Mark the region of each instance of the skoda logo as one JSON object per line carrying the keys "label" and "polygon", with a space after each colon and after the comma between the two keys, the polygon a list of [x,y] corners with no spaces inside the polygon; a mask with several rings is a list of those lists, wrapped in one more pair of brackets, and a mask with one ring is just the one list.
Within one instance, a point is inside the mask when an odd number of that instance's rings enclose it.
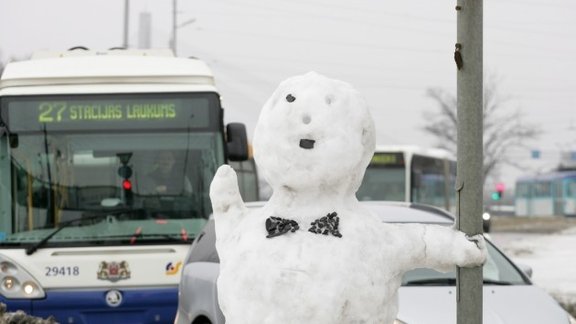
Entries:
{"label": "skoda logo", "polygon": [[119,306],[122,302],[122,295],[120,291],[116,290],[111,290],[106,293],[106,297],[105,297],[107,305],[111,307],[115,307]]}

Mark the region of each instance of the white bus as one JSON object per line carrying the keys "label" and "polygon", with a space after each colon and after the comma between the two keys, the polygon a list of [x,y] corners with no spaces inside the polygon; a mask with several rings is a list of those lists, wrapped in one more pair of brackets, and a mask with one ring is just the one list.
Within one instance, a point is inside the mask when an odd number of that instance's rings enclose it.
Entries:
{"label": "white bus", "polygon": [[[45,318],[53,315],[59,323],[173,323],[176,310],[180,268],[190,245],[211,214],[208,187],[217,168],[229,160],[247,159],[246,131],[243,124],[229,124],[224,130],[223,111],[212,73],[201,60],[174,57],[170,51],[143,51],[113,50],[100,52],[76,49],[57,53],[36,53],[30,60],[8,64],[0,80],[0,300],[11,311],[22,310],[28,314]],[[170,180],[161,183],[162,176]]]}
{"label": "white bus", "polygon": [[456,159],[450,152],[440,149],[426,149],[415,146],[377,146],[375,153],[367,169],[361,186],[357,193],[357,199],[362,200],[379,200],[400,201],[422,203],[436,206],[455,213],[456,195],[455,191],[456,169]]}

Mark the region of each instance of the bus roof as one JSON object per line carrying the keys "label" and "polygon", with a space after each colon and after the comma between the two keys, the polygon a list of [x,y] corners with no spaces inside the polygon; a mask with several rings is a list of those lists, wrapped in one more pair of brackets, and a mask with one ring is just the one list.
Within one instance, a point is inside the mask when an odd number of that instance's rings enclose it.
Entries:
{"label": "bus roof", "polygon": [[6,66],[0,82],[0,89],[12,87],[75,84],[115,84],[122,83],[145,84],[189,84],[214,85],[214,80],[212,72],[206,64],[200,60],[191,58],[177,58],[168,50],[119,50],[97,51],[74,50],[65,52],[39,52],[34,54],[30,60],[10,63]]}
{"label": "bus roof", "polygon": [[436,148],[426,148],[414,145],[377,145],[374,153],[391,152],[404,152],[412,155],[416,154],[431,157],[448,159],[455,160],[455,156],[450,152],[444,149]]}

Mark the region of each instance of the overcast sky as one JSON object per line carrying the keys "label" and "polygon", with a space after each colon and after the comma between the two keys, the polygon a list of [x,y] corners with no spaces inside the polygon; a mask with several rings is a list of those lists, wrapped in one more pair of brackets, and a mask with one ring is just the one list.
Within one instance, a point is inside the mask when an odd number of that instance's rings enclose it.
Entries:
{"label": "overcast sky", "polygon": [[[455,0],[378,1],[374,0],[179,0],[177,17],[179,22],[195,21],[177,29],[178,56],[198,56],[211,66],[224,99],[227,121],[245,122],[251,135],[261,107],[280,82],[290,76],[314,70],[324,75],[352,83],[367,99],[376,122],[378,144],[413,144],[423,146],[435,146],[435,140],[420,130],[425,123],[424,112],[434,111],[435,103],[426,96],[426,88],[437,87],[456,93],[456,72],[453,55],[456,32]],[[545,133],[541,139],[531,143],[531,149],[542,150],[541,160],[530,160],[530,149],[515,150],[512,155],[526,164],[525,172],[545,170],[557,164],[561,151],[576,150],[576,0],[490,0],[484,2],[484,70],[498,78],[501,94],[510,97],[510,109],[521,109],[527,122],[540,124]],[[5,62],[12,58],[24,58],[38,49],[63,50],[73,46],[82,45],[94,49],[104,49],[123,45],[124,0],[0,0],[0,61]],[[130,0],[129,45],[138,47],[140,13],[148,11],[152,16],[151,47],[168,47],[172,29],[172,0]],[[506,168],[495,181],[503,180],[510,186],[520,172]]]}

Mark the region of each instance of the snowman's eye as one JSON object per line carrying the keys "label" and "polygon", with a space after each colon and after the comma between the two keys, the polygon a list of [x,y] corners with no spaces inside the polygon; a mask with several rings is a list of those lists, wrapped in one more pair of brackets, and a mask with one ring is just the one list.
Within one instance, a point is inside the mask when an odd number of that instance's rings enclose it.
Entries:
{"label": "snowman's eye", "polygon": [[297,99],[291,94],[289,94],[286,96],[286,100],[291,103],[292,102],[293,102]]}
{"label": "snowman's eye", "polygon": [[325,100],[326,104],[330,105],[334,100],[334,97],[331,95],[327,95],[325,98]]}

